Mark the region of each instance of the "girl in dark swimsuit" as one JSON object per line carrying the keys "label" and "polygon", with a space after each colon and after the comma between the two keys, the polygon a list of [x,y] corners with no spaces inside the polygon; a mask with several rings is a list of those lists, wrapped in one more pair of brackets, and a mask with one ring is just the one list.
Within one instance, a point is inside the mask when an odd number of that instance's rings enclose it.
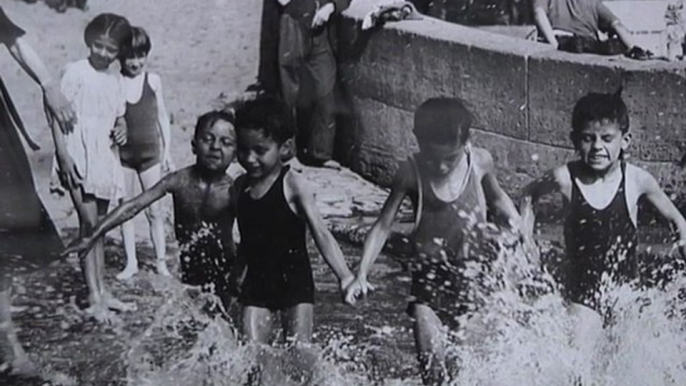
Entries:
{"label": "girl in dark swimsuit", "polygon": [[[127,103],[125,117],[127,128],[127,143],[120,148],[121,161],[123,168],[128,200],[134,196],[136,180],[140,181],[143,190],[151,189],[161,178],[163,171],[170,172],[173,168],[170,155],[170,123],[163,97],[161,80],[158,75],[144,70],[151,47],[151,41],[145,30],[139,27],[132,27],[132,37],[130,43],[125,46],[120,60]],[[146,211],[152,241],[156,256],[158,274],[170,276],[165,260],[165,243],[164,220],[159,203],[154,203]],[[122,225],[122,234],[127,260],[125,269],[117,275],[117,279],[130,279],[138,270],[138,263],[136,255],[134,221],[128,221]]]}

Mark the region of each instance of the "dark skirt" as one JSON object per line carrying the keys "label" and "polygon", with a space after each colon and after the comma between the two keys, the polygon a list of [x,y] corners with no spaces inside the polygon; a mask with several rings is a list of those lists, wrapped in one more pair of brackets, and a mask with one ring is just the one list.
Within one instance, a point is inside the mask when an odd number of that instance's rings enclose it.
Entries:
{"label": "dark skirt", "polygon": [[29,162],[18,133],[18,116],[14,110],[10,97],[0,79],[0,180],[2,184],[0,188],[0,274],[9,275],[31,271],[42,267],[51,262],[64,247],[53,223],[36,192]]}

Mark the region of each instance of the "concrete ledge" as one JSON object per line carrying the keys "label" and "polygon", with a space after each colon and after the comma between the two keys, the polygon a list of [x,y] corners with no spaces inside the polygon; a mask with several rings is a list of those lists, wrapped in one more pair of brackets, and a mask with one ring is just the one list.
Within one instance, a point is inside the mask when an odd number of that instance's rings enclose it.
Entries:
{"label": "concrete ledge", "polygon": [[623,57],[608,57],[569,54],[553,50],[547,45],[449,23],[428,17],[422,20],[391,23],[370,31],[360,31],[361,20],[379,1],[357,1],[345,12],[341,28],[339,73],[350,99],[353,127],[346,130],[348,146],[344,155],[353,170],[378,183],[388,185],[399,162],[416,149],[412,132],[412,112],[426,99],[437,96],[456,96],[466,100],[477,118],[474,129],[474,142],[492,152],[501,171],[500,178],[511,193],[543,171],[574,157],[569,138],[572,109],[577,99],[589,92],[614,92],[621,86],[630,113],[633,142],[630,151],[633,161],[649,169],[668,190],[678,191],[684,180],[684,172],[676,164],[686,152],[686,138],[683,127],[686,120],[686,62],[671,63],[658,61],[637,62]]}

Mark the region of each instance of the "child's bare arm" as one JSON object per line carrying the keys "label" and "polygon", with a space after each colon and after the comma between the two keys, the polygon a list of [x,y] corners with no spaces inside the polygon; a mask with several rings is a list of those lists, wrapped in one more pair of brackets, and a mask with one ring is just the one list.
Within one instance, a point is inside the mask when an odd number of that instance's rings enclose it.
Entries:
{"label": "child's bare arm", "polygon": [[341,284],[341,289],[345,289],[355,278],[345,262],[343,254],[337,242],[324,222],[314,202],[312,193],[305,187],[303,182],[297,174],[293,173],[288,173],[285,179],[285,192],[288,202],[293,203],[299,215],[305,219],[308,225],[316,244],[324,259],[334,272]]}
{"label": "child's bare arm", "polygon": [[414,173],[413,166],[408,162],[404,162],[399,168],[392,184],[391,191],[383,206],[379,216],[367,236],[363,248],[361,260],[355,280],[348,288],[345,301],[353,305],[358,297],[364,295],[374,288],[367,281],[367,275],[386,242],[391,231],[393,222],[403,200],[407,195],[413,180]]}
{"label": "child's bare arm", "polygon": [[123,203],[116,208],[97,224],[90,235],[82,237],[73,241],[67,249],[62,253],[65,255],[76,252],[82,254],[86,253],[91,248],[94,241],[101,237],[110,230],[129,220],[146,208],[169,192],[173,191],[177,185],[181,183],[179,172],[167,176],[158,182],[156,185],[130,200]]}
{"label": "child's bare arm", "polygon": [[532,235],[535,222],[535,216],[533,207],[539,198],[556,191],[561,191],[565,190],[562,186],[565,182],[563,174],[565,173],[566,167],[561,167],[549,171],[541,177],[532,182],[523,189],[520,197],[519,206],[519,210],[522,220],[522,230],[527,235]]}
{"label": "child's bare arm", "polygon": [[682,215],[673,203],[660,187],[658,183],[652,175],[643,169],[637,168],[637,185],[639,192],[644,195],[650,204],[654,206],[657,211],[675,227],[679,235],[679,246],[682,256],[686,257],[686,221]]}
{"label": "child's bare arm", "polygon": [[481,181],[488,207],[492,210],[496,217],[504,225],[516,229],[520,225],[521,221],[520,215],[511,199],[498,183],[495,174],[495,169],[491,155],[486,150],[478,149],[475,151],[479,166],[483,174]]}

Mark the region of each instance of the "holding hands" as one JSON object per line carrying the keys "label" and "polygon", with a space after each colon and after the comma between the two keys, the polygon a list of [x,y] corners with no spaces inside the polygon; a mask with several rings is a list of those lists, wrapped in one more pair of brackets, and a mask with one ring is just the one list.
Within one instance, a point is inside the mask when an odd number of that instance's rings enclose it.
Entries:
{"label": "holding hands", "polygon": [[358,274],[347,287],[342,284],[342,288],[345,292],[345,302],[353,306],[359,298],[364,297],[370,292],[374,290],[374,288],[367,280],[365,276]]}

